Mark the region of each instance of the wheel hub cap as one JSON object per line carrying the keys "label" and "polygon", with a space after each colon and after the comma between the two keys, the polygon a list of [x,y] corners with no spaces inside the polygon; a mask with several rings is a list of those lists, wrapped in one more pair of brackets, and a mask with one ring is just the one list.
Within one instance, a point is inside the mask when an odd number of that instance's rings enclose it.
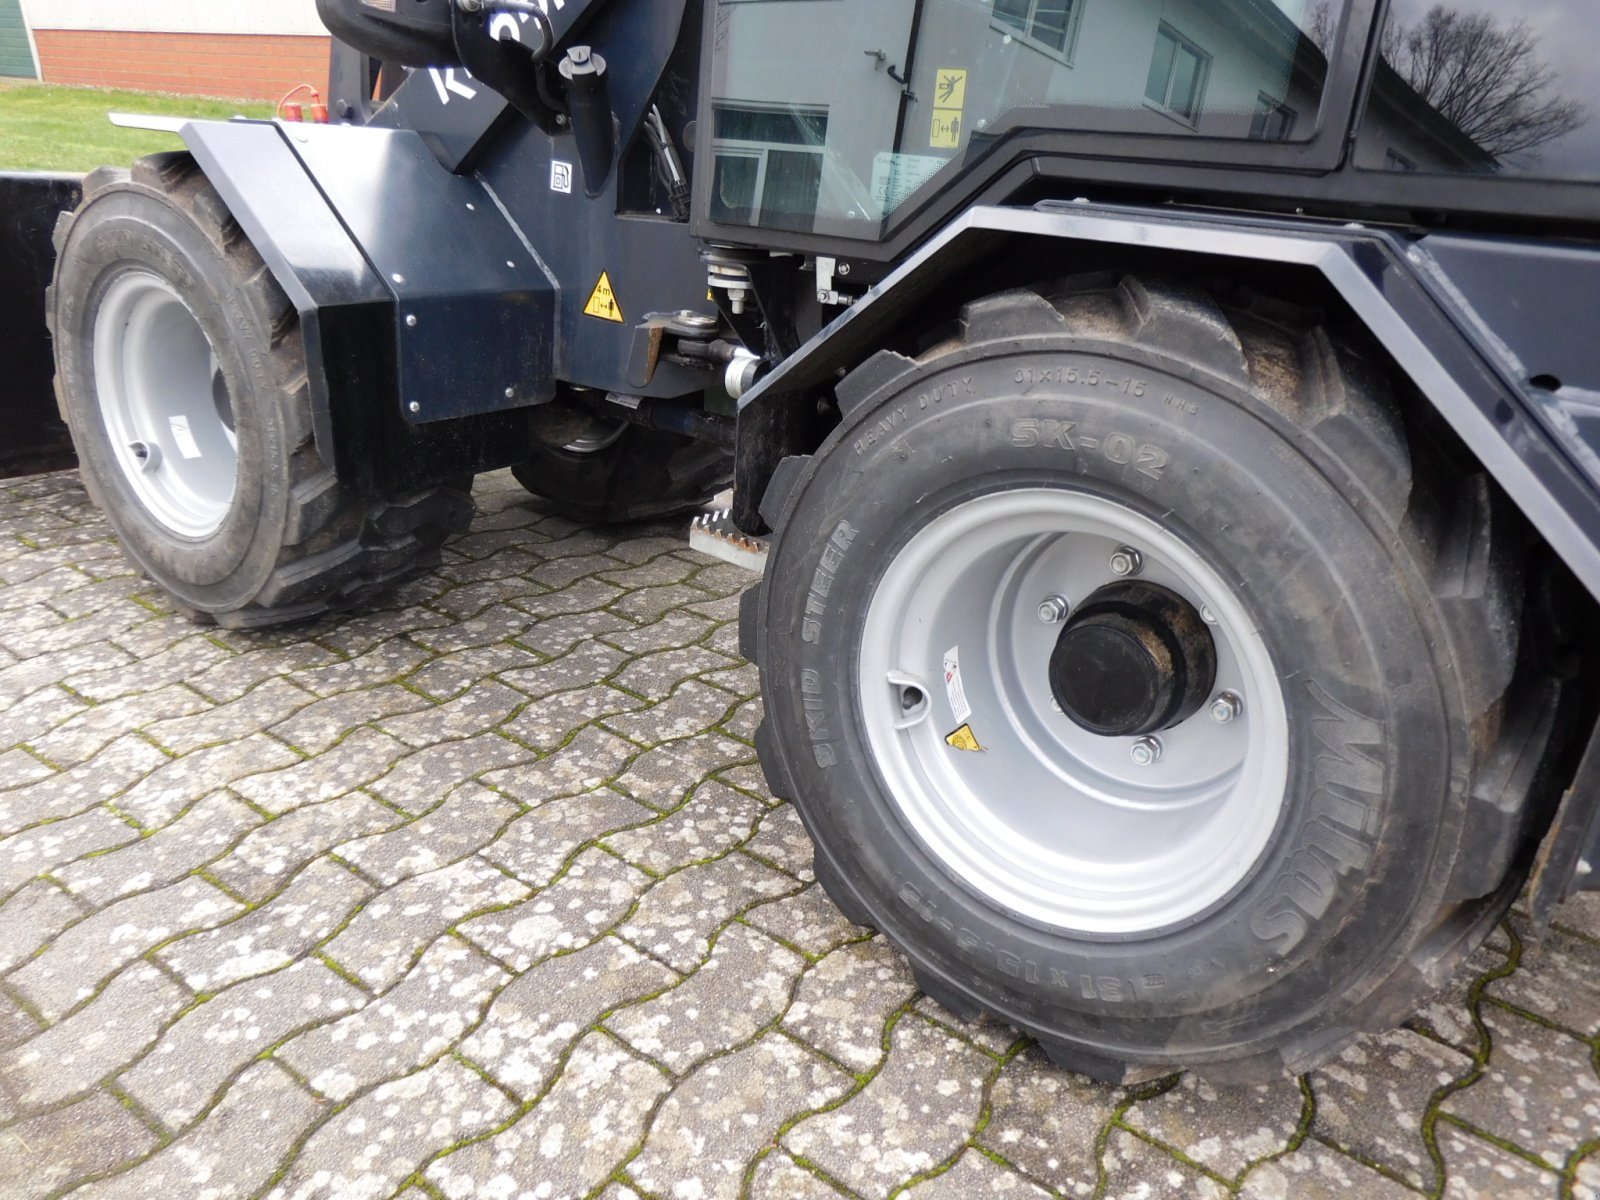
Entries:
{"label": "wheel hub cap", "polygon": [[1216,677],[1216,654],[1212,636],[1194,606],[1169,588],[1142,582],[1108,584],[1093,594],[1064,627],[1049,660],[1049,680],[1052,693],[1063,714],[1091,733],[1112,737],[1138,736],[1168,729],[1192,717],[1209,696]]}

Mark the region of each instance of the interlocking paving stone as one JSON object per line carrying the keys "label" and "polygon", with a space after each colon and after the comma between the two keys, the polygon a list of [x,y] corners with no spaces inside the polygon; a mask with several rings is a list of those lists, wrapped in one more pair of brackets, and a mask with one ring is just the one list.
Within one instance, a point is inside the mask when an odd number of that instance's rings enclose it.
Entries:
{"label": "interlocking paving stone", "polygon": [[788,1155],[778,1152],[764,1158],[753,1174],[748,1200],[838,1200],[843,1193],[796,1163]]}
{"label": "interlocking paving stone", "polygon": [[[1313,1139],[1309,1139],[1294,1152],[1254,1168],[1237,1194],[1244,1200],[1374,1200],[1415,1200],[1417,1193],[1347,1156],[1336,1152]],[[1512,1200],[1506,1196],[1495,1200]]]}
{"label": "interlocking paving stone", "polygon": [[513,1107],[505,1095],[459,1063],[447,1057],[424,1071],[387,1083],[362,1096],[312,1133],[282,1181],[267,1194],[267,1200],[310,1200],[314,1197],[336,1197],[340,1200],[379,1200],[390,1195],[434,1153],[491,1129],[509,1116]]}
{"label": "interlocking paving stone", "polygon": [[1490,982],[1484,993],[1587,1037],[1600,1035],[1600,946],[1556,929],[1522,952],[1527,969]]}
{"label": "interlocking paving stone", "polygon": [[518,742],[542,752],[552,751],[564,743],[579,729],[593,722],[646,708],[646,702],[608,685],[596,684],[582,689],[558,692],[530,704],[502,726],[503,731]]}
{"label": "interlocking paving stone", "polygon": [[368,997],[319,962],[307,959],[274,974],[241,982],[191,1009],[167,1030],[149,1055],[120,1076],[119,1085],[170,1130],[177,1131],[193,1121],[211,1101],[215,1093],[265,1050],[301,1029],[332,1021],[364,1005]]}
{"label": "interlocking paving stone", "polygon": [[[32,1118],[0,1132],[0,1192],[9,1200],[41,1200],[66,1184],[115,1169],[140,1157],[154,1147],[156,1138],[134,1115],[102,1089],[70,1106]],[[84,1198],[96,1193],[86,1190],[74,1194]]]}
{"label": "interlocking paving stone", "polygon": [[589,726],[578,731],[570,741],[537,762],[490,773],[483,780],[530,807],[553,798],[593,791],[622,770],[629,760],[641,753],[637,746],[597,726]]}
{"label": "interlocking paving stone", "polygon": [[1050,1193],[976,1151],[967,1150],[950,1170],[915,1185],[902,1194],[909,1200],[981,1200],[985,1197],[1008,1197],[1014,1200],[1049,1200]]}
{"label": "interlocking paving stone", "polygon": [[211,873],[226,885],[258,903],[299,870],[335,846],[360,845],[346,840],[395,828],[407,818],[364,793],[355,792],[327,802],[305,806],[258,827],[241,840],[232,853],[212,866]]}
{"label": "interlocking paving stone", "polygon": [[739,701],[730,693],[693,679],[681,683],[669,698],[642,710],[605,717],[606,726],[643,746],[649,747],[701,734],[716,726]]}
{"label": "interlocking paving stone", "polygon": [[663,744],[640,754],[616,780],[616,786],[641,802],[664,811],[677,807],[692,788],[703,780],[730,767],[755,761],[755,751],[750,747],[717,732],[701,737]]}
{"label": "interlocking paving stone", "polygon": [[[195,630],[130,566],[71,474],[0,483],[0,1092],[0,1159],[18,1122],[47,1121],[24,1170],[0,1162],[0,1197],[109,1169],[84,1196],[258,1197],[274,1177],[305,1193],[437,1198],[445,1166],[462,1194],[543,1199],[573,1191],[607,1200],[698,1200],[748,1191],[751,1200],[858,1200],[894,1188],[911,1197],[1092,1197],[1101,1167],[1107,1196],[1199,1195],[1243,1174],[1242,1196],[1415,1195],[1358,1157],[1453,1196],[1552,1197],[1564,1171],[1574,1196],[1600,1200],[1593,1037],[1600,1028],[1600,895],[1568,901],[1543,943],[1513,920],[1407,1020],[1409,1032],[1369,1040],[1309,1081],[1321,1106],[1300,1145],[1301,1088],[1286,1078],[1258,1092],[1169,1079],[1130,1091],[1063,1073],[1003,1024],[966,1022],[915,991],[904,961],[879,936],[845,921],[812,881],[810,843],[792,805],[773,802],[751,747],[760,674],[738,658],[738,596],[753,576],[684,550],[679,521],[593,529],[545,513],[505,471],[478,480],[475,531],[444,548],[445,566],[358,612],[283,631]],[[256,908],[121,967],[162,923],[136,920],[81,954],[83,977],[106,989],[63,1016],[24,1004],[42,963],[116,919],[121,905],[209,881]],[[913,1111],[914,1086],[892,1118],[878,1113],[901,1068],[883,1047],[888,1025],[929,1031],[932,1073],[986,1072],[985,1108],[933,1089],[932,1101],[964,1110],[957,1129]],[[433,1124],[446,1076],[489,1098],[489,1121]],[[832,1167],[790,1156],[784,1131],[821,1129],[845,1115]],[[884,1183],[860,1135],[929,1164]],[[144,1119],[175,1138],[127,1170],[153,1144]],[[421,1110],[391,1090],[396,1078],[423,1091]],[[59,684],[81,680],[101,702],[90,706]],[[1432,1120],[1441,1180],[1420,1132]],[[527,1101],[515,1111],[495,1079]],[[107,1166],[76,1156],[92,1143]]]}
{"label": "interlocking paving stone", "polygon": [[160,1029],[190,1001],[189,993],[151,964],[138,963],[119,974],[90,1004],[31,1039],[0,1054],[0,1122],[19,1112],[42,1109],[85,1091],[106,1076],[128,1064],[150,1045]]}
{"label": "interlocking paving stone", "polygon": [[[211,708],[212,704],[187,686],[174,684],[151,692],[138,694],[83,710],[31,743],[35,750],[53,763],[68,768],[84,763],[119,737],[140,730],[151,736],[153,727],[165,723],[163,719],[191,719]],[[168,749],[176,751],[180,748],[160,743]],[[8,780],[8,776],[0,774],[0,779]]]}
{"label": "interlocking paving stone", "polygon": [[1222,1200],[1228,1193],[1222,1185],[1174,1159],[1142,1140],[1122,1130],[1114,1130],[1107,1142],[1102,1158],[1105,1181],[1104,1200]]}
{"label": "interlocking paving stone", "polygon": [[705,957],[712,933],[732,917],[755,904],[799,889],[793,880],[735,851],[720,859],[680,870],[657,883],[642,897],[636,910],[621,926],[621,933],[681,972],[690,970]]}
{"label": "interlocking paving stone", "polygon": [[1303,1108],[1302,1096],[1294,1081],[1286,1076],[1269,1084],[1219,1089],[1191,1075],[1185,1075],[1177,1086],[1158,1096],[1135,1103],[1125,1116],[1126,1123],[1175,1149],[1189,1159],[1228,1179],[1237,1178],[1251,1163],[1286,1149],[1297,1131]]}
{"label": "interlocking paving stone", "polygon": [[979,1143],[1035,1178],[1069,1196],[1087,1196],[1094,1191],[1098,1168],[1095,1156],[1096,1137],[1116,1111],[1123,1097],[1122,1090],[1053,1068],[1037,1046],[1032,1046],[1006,1064],[991,1089],[991,1120],[977,1138]]}
{"label": "interlocking paving stone", "polygon": [[491,732],[461,741],[444,743],[411,753],[370,786],[374,794],[408,812],[416,814],[431,810],[452,790],[468,778],[494,770],[531,762],[535,756],[524,748]]}
{"label": "interlocking paving stone", "polygon": [[1436,1127],[1437,1143],[1444,1162],[1446,1181],[1443,1196],[1448,1200],[1512,1200],[1516,1197],[1543,1197],[1557,1195],[1558,1175],[1535,1166],[1526,1160],[1447,1122],[1439,1122]]}
{"label": "interlocking paving stone", "polygon": [[[162,720],[159,714],[145,714],[142,728],[147,736],[174,753],[187,754],[206,746],[234,741],[271,726],[315,701],[315,697],[286,679],[273,677],[236,700],[212,707],[202,702],[203,708]],[[198,694],[186,689],[191,697]]]}
{"label": "interlocking paving stone", "polygon": [[370,885],[334,861],[319,859],[307,867],[271,900],[225,926],[184,939],[159,952],[160,959],[197,991],[216,991],[241,980],[274,971],[298,959],[331,934],[370,893]]}
{"label": "interlocking paving stone", "polygon": [[456,939],[447,936],[434,943],[405,978],[378,999],[350,1015],[297,1036],[279,1049],[276,1056],[297,1069],[317,1091],[338,1101],[369,1085],[406,1074],[451,1048],[474,1022],[493,993],[511,978],[503,969]]}
{"label": "interlocking paving stone", "polygon": [[97,806],[75,817],[35,827],[0,840],[0,897],[15,890],[26,882],[85,854],[131,844],[139,840],[139,832],[109,809]]}
{"label": "interlocking paving stone", "polygon": [[545,887],[559,874],[576,849],[609,833],[653,819],[656,814],[631,800],[603,788],[590,793],[551,800],[512,821],[498,839],[484,849],[483,856],[534,887]]}
{"label": "interlocking paving stone", "polygon": [[644,873],[601,849],[591,849],[577,856],[560,879],[531,898],[511,908],[467,920],[458,926],[461,933],[519,972],[559,951],[580,948],[613,928],[651,881]]}
{"label": "interlocking paving stone", "polygon": [[[136,734],[123,736],[79,769],[55,775],[5,794],[0,805],[0,837],[7,837],[35,825],[76,815],[121,793],[141,779],[171,763],[167,756]],[[124,807],[126,795],[118,797],[117,807],[148,826],[162,824],[161,820],[148,820]],[[174,815],[184,805],[176,805],[168,815]],[[202,789],[191,800],[205,793]]]}
{"label": "interlocking paving stone", "polygon": [[522,693],[488,680],[456,698],[404,716],[383,719],[379,724],[385,731],[418,748],[465,738],[500,725],[528,700]]}
{"label": "interlocking paving stone", "polygon": [[242,796],[269,812],[278,815],[336,798],[379,779],[411,751],[409,747],[386,734],[363,727],[325,752],[275,771],[252,774],[232,785]]}
{"label": "interlocking paving stone", "polygon": [[1312,1130],[1335,1145],[1392,1170],[1416,1186],[1431,1187],[1435,1172],[1421,1132],[1421,1116],[1433,1091],[1470,1073],[1470,1058],[1406,1029],[1362,1038],[1309,1076],[1317,1107]]}
{"label": "interlocking paving stone", "polygon": [[256,734],[238,741],[203,749],[182,757],[169,760],[116,799],[118,809],[148,829],[166,825],[187,808],[215,790],[219,782],[233,781],[233,790],[250,799],[250,775],[290,766],[302,761],[289,747],[264,735]]}
{"label": "interlocking paving stone", "polygon": [[748,1165],[786,1120],[836,1101],[855,1084],[849,1076],[781,1034],[769,1033],[745,1048],[702,1064],[669,1097],[655,1116],[641,1154],[630,1165],[630,1174],[647,1189],[663,1195],[695,1195],[707,1200],[736,1200]]}
{"label": "interlocking paving stone", "polygon": [[764,805],[749,796],[712,780],[697,787],[683,806],[654,824],[610,835],[605,843],[630,861],[658,874],[723,854],[751,836],[758,819],[768,811]]}
{"label": "interlocking paving stone", "polygon": [[110,904],[59,934],[46,951],[13,973],[8,981],[51,1022],[91,995],[101,981],[130,962],[168,940],[191,931],[206,930],[243,911],[243,907],[213,885],[201,879],[187,879]]}
{"label": "interlocking paving stone", "polygon": [[888,1018],[917,994],[915,985],[905,961],[880,939],[843,946],[827,955],[804,975],[793,1004],[782,1023],[788,1031],[855,1070],[864,1071],[876,1066],[883,1056],[883,1036]]}
{"label": "interlocking paving stone", "polygon": [[997,1065],[987,1056],[913,1015],[899,1022],[891,1033],[889,1053],[882,1069],[865,1088],[835,1110],[804,1119],[784,1136],[783,1144],[792,1153],[802,1156],[868,1197],[884,1197],[914,1175],[930,1170],[954,1153],[974,1132],[980,1115],[985,1082]]}
{"label": "interlocking paving stone", "polygon": [[814,884],[791,896],[757,906],[747,911],[743,920],[812,956],[820,958],[848,942],[869,937],[872,931],[865,927],[854,925],[841,914],[818,885]]}
{"label": "interlocking paving stone", "polygon": [[479,1029],[463,1043],[462,1051],[525,1100],[538,1094],[548,1083],[567,1048],[604,1013],[624,1003],[657,993],[679,980],[678,974],[613,937],[606,937],[581,950],[550,959],[521,976],[498,996]]}
{"label": "interlocking paving stone", "polygon": [[242,1073],[206,1121],[130,1171],[93,1184],[71,1194],[78,1200],[149,1200],[154,1197],[193,1197],[208,1200],[246,1200],[269,1181],[280,1158],[289,1151],[297,1137],[315,1121],[321,1106],[276,1064],[260,1061]]}
{"label": "interlocking paving stone", "polygon": [[39,879],[19,890],[0,909],[0,975],[33,957],[38,950],[70,924],[86,915],[86,909],[55,883]]}
{"label": "interlocking paving stone", "polygon": [[647,1002],[622,1009],[607,1019],[606,1025],[636,1047],[680,1076],[712,1053],[741,1042],[775,1021],[788,1005],[793,985],[806,961],[759,932],[735,923],[722,933],[703,964],[680,985]]}
{"label": "interlocking paving stone", "polygon": [[376,991],[388,988],[408,970],[415,955],[462,918],[481,910],[508,906],[526,898],[531,890],[475,856],[442,869],[412,877],[386,890],[366,904],[326,949],[328,955]]}
{"label": "interlocking paving stone", "polygon": [[1468,1087],[1449,1096],[1440,1108],[1497,1137],[1502,1138],[1558,1167],[1575,1143],[1595,1137],[1600,1128],[1600,1074],[1593,1069],[1593,1050],[1587,1044],[1487,1003],[1479,1010],[1491,1036],[1491,1051],[1483,1076]]}
{"label": "interlocking paving stone", "polygon": [[415,714],[420,710],[430,710],[434,707],[429,700],[397,685],[387,684],[346,693],[338,693],[320,700],[313,699],[290,716],[271,727],[270,733],[305,753],[315,755],[324,753],[358,726],[403,714]]}
{"label": "interlocking paving stone", "polygon": [[612,1039],[596,1031],[580,1040],[566,1061],[559,1078],[535,1109],[508,1130],[431,1164],[425,1175],[451,1200],[495,1196],[530,1196],[545,1200],[580,1200],[606,1181],[638,1140],[650,1109],[670,1085],[660,1071],[638,1059]]}
{"label": "interlocking paving stone", "polygon": [[468,782],[452,791],[439,806],[418,819],[385,832],[368,834],[335,846],[337,854],[386,886],[447,866],[488,845],[505,825],[522,811],[521,807],[480,784]]}
{"label": "interlocking paving stone", "polygon": [[128,894],[170,884],[225,853],[245,833],[262,822],[261,816],[227,792],[217,792],[199,801],[174,823],[115,853],[84,858],[60,868],[53,874],[74,894],[92,904],[101,905]]}

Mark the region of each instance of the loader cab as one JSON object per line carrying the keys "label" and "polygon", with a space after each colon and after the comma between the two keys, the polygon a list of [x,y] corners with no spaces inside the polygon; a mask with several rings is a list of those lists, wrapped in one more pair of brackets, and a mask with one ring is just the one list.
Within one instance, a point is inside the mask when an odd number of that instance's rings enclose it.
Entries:
{"label": "loader cab", "polygon": [[1583,48],[1595,35],[1585,0],[1546,0],[1524,21],[1487,0],[1394,0],[1382,14],[1375,0],[716,0],[708,14],[700,150],[712,167],[698,171],[697,218],[704,236],[807,249],[807,238],[859,241],[865,254],[935,227],[1005,174],[1029,163],[1062,179],[1170,191],[1173,184],[1299,208],[1412,207],[1425,195],[1430,208],[1563,212],[1596,208],[1592,182],[1600,179],[1600,83]]}

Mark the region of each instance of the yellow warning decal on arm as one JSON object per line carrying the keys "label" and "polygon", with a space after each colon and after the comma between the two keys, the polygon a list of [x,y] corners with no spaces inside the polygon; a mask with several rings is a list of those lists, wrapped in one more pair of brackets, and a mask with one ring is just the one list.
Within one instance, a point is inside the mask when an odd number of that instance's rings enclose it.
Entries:
{"label": "yellow warning decal on arm", "polygon": [[584,310],[585,315],[618,323],[624,323],[624,317],[607,272],[603,272]]}
{"label": "yellow warning decal on arm", "polygon": [[984,749],[980,744],[969,724],[964,724],[945,738],[946,743],[953,748],[965,751],[980,752]]}

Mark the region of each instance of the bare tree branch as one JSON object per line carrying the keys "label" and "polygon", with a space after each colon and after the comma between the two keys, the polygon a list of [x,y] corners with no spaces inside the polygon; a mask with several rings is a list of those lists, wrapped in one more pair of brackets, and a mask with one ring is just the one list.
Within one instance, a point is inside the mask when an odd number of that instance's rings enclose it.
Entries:
{"label": "bare tree branch", "polygon": [[[1581,103],[1552,93],[1558,77],[1539,56],[1536,36],[1526,22],[1519,19],[1504,23],[1488,13],[1463,13],[1435,4],[1414,26],[1391,20],[1380,48],[1388,62],[1419,96],[1484,150],[1497,158],[1534,148],[1572,132],[1585,123],[1589,116]],[[1312,24],[1321,16],[1314,8]]]}

